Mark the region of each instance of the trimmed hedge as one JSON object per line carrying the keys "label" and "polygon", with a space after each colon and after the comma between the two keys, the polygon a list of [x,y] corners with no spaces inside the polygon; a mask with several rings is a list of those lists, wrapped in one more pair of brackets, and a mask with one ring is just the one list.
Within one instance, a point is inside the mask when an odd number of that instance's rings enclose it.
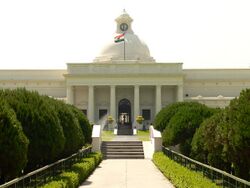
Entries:
{"label": "trimmed hedge", "polygon": [[153,156],[153,161],[154,163],[160,170],[174,185],[175,186],[179,188],[187,188],[185,187],[194,188],[203,188],[201,187],[207,188],[207,187],[211,188],[218,187],[217,185],[206,178],[200,173],[192,171],[188,169],[173,161],[166,156],[161,152],[156,152]]}
{"label": "trimmed hedge", "polygon": [[[73,106],[44,95],[39,95],[39,93],[35,91],[29,91],[24,88],[19,88],[12,90],[0,90],[0,125],[1,123],[0,130],[3,129],[0,133],[0,146],[2,146],[0,149],[0,160],[0,182],[2,183],[19,175],[20,175],[22,170],[26,173],[45,165],[52,163],[61,158],[71,155],[79,150],[87,143],[91,143],[91,127],[88,120],[80,110]],[[24,143],[15,144],[18,140]],[[16,128],[16,134],[12,133]]]}
{"label": "trimmed hedge", "polygon": [[27,161],[27,156],[28,146],[29,142],[27,138],[24,134],[20,123],[17,119],[15,113],[3,98],[0,97],[0,184],[4,183],[7,180],[9,180],[17,176],[26,165]]}
{"label": "trimmed hedge", "polygon": [[87,156],[87,157],[82,159],[79,163],[73,164],[71,168],[68,170],[58,175],[55,179],[55,180],[48,183],[41,187],[44,188],[66,188],[64,187],[71,188],[75,188],[79,186],[82,182],[87,179],[87,178],[94,170],[99,164],[102,160],[102,154],[100,153],[92,153]]}

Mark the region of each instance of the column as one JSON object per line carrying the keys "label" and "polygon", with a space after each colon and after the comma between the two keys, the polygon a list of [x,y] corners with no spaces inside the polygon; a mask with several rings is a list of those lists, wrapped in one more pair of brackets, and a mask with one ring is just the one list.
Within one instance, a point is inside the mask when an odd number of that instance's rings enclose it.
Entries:
{"label": "column", "polygon": [[94,123],[94,86],[88,86],[88,110],[87,115],[90,122]]}
{"label": "column", "polygon": [[140,106],[139,91],[139,87],[140,86],[136,85],[134,87],[134,125],[136,125],[136,118],[139,114],[140,116]]}
{"label": "column", "polygon": [[67,103],[70,104],[74,105],[74,95],[73,86],[67,86]]}
{"label": "column", "polygon": [[111,85],[110,88],[110,114],[113,118],[114,120],[118,119],[116,117],[116,87],[113,85]]}
{"label": "column", "polygon": [[161,99],[161,85],[156,85],[156,89],[155,102],[155,114],[156,114],[160,111],[162,107],[161,102],[162,104]]}
{"label": "column", "polygon": [[178,102],[182,102],[183,100],[183,85],[177,85],[177,100]]}

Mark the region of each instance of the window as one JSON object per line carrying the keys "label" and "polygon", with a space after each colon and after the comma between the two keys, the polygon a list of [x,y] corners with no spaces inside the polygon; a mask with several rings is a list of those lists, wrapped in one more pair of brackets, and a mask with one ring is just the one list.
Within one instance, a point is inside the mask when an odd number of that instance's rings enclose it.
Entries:
{"label": "window", "polygon": [[107,109],[99,109],[99,118],[100,120],[103,116],[107,115],[108,112]]}
{"label": "window", "polygon": [[143,109],[142,111],[142,115],[145,121],[146,120],[151,120],[151,110],[149,109]]}

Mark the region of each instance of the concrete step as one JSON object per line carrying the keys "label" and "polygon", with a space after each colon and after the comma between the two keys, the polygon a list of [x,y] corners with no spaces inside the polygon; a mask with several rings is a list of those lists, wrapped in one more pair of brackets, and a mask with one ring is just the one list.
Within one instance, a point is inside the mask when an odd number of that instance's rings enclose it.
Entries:
{"label": "concrete step", "polygon": [[144,155],[133,155],[135,156],[131,155],[108,155],[104,156],[104,159],[144,159]]}
{"label": "concrete step", "polygon": [[104,152],[104,154],[109,155],[144,155],[144,153],[142,152],[129,152],[125,151],[127,152]]}
{"label": "concrete step", "polygon": [[144,157],[143,146],[141,141],[107,141],[102,143],[102,152],[104,156],[105,159],[143,159]]}
{"label": "concrete step", "polygon": [[124,148],[114,148],[116,149],[110,148],[102,148],[102,151],[105,152],[124,152],[122,151],[127,152],[129,151],[134,152],[143,152],[143,149],[141,148],[132,148],[134,149],[129,148],[125,149],[127,148],[123,149]]}
{"label": "concrete step", "polygon": [[118,142],[113,142],[115,141],[111,142],[103,142],[102,145],[105,146],[123,146],[121,145],[135,146],[139,145],[140,147],[142,144],[143,143],[139,141],[137,142],[138,141],[132,142],[134,141],[128,142],[120,142],[122,141]]}
{"label": "concrete step", "polygon": [[128,151],[126,150],[132,151],[143,150],[143,147],[141,146],[132,146],[134,147],[128,146],[113,146],[111,147],[102,147],[102,150],[111,150],[109,149],[114,150],[118,151],[116,150],[120,151],[118,150],[123,151]]}

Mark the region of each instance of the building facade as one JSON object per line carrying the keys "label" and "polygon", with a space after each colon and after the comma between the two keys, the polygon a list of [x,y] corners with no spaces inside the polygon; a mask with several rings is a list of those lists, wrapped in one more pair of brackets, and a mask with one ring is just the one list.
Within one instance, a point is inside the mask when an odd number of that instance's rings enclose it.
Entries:
{"label": "building facade", "polygon": [[145,43],[141,41],[137,35],[135,35],[132,29],[132,19],[125,11],[116,20],[117,24],[116,37],[120,42],[111,41],[103,50],[101,54],[91,63],[67,63],[67,70],[0,70],[0,88],[5,89],[13,89],[19,87],[24,87],[30,90],[35,90],[42,94],[65,100],[69,103],[75,105],[85,113],[91,122],[96,123],[105,115],[111,115],[118,122],[122,122],[126,124],[135,125],[136,116],[141,115],[144,117],[146,126],[152,123],[156,114],[164,107],[176,101],[197,101],[212,107],[224,107],[228,105],[231,99],[239,96],[241,89],[250,88],[250,69],[182,69],[182,63],[163,62],[165,63],[156,62],[150,55],[149,49]]}

